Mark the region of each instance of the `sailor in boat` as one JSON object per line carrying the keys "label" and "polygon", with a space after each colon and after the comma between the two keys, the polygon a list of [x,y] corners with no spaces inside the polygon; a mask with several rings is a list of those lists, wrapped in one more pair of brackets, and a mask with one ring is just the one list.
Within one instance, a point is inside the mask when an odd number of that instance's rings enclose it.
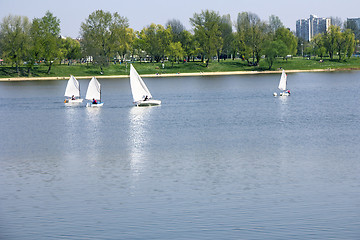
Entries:
{"label": "sailor in boat", "polygon": [[96,99],[93,98],[92,104],[97,104],[98,103]]}
{"label": "sailor in boat", "polygon": [[71,100],[75,100],[75,96],[73,95],[72,94]]}
{"label": "sailor in boat", "polygon": [[287,95],[290,95],[290,90],[285,91],[289,94]]}
{"label": "sailor in boat", "polygon": [[150,100],[149,99],[147,95],[146,95],[144,99],[144,101]]}

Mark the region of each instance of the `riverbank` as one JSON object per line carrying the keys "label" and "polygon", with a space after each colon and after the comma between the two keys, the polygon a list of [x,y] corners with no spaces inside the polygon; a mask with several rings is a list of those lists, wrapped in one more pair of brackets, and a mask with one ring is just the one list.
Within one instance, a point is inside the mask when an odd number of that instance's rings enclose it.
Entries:
{"label": "riverbank", "polygon": [[[217,72],[208,72],[186,73],[173,73],[157,74],[159,73],[153,74],[141,74],[141,77],[147,78],[154,77],[183,77],[206,76],[215,76],[238,75],[245,75],[268,74],[278,74],[282,72],[282,70],[278,70],[274,71],[239,71]],[[64,80],[68,80],[70,77],[19,77],[17,78],[0,78],[0,82],[6,82],[27,81],[33,81]],[[328,68],[330,69],[323,69],[301,70],[286,70],[286,73],[290,73],[313,72],[324,72],[347,71],[359,71],[360,67],[358,68],[354,68],[334,69]],[[96,76],[96,78],[101,79],[129,78],[129,75],[111,75],[107,76],[101,75]],[[76,76],[77,79],[89,79],[92,77],[86,76]]]}

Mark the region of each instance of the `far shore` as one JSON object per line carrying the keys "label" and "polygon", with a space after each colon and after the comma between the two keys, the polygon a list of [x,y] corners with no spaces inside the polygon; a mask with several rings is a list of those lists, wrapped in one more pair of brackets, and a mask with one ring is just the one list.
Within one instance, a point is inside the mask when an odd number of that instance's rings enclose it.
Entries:
{"label": "far shore", "polygon": [[[267,74],[276,74],[281,73],[282,70],[278,70],[274,71],[240,71],[218,72],[208,72],[186,73],[182,73],[160,74],[143,74],[140,76],[146,78],[153,77],[181,77],[204,76],[214,76],[237,75],[244,75]],[[29,77],[7,78],[0,78],[0,82],[19,81],[30,81],[53,80],[67,80],[70,78],[68,77]],[[332,69],[323,69],[301,70],[286,70],[286,73],[292,73],[313,72],[326,72],[343,71],[347,71],[360,70],[360,68],[354,68]],[[100,75],[94,77],[101,79],[124,78],[128,78],[130,75],[110,75],[108,76]],[[92,76],[74,76],[78,79],[90,79]]]}

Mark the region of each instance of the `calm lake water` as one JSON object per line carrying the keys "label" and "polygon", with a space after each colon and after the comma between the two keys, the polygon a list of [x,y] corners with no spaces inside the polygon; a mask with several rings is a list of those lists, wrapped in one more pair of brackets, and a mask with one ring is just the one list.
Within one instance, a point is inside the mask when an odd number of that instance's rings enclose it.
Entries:
{"label": "calm lake water", "polygon": [[[304,73],[288,74],[288,86],[293,91],[290,97],[273,97],[281,74],[210,77],[144,78],[155,99],[163,100],[160,107],[133,108],[128,79],[101,79],[104,106],[99,109],[87,109],[84,104],[68,108],[63,104],[66,81],[0,82],[0,137],[0,239],[20,240],[67,239],[360,239],[360,71],[330,73]],[[84,94],[89,80],[79,80]]]}

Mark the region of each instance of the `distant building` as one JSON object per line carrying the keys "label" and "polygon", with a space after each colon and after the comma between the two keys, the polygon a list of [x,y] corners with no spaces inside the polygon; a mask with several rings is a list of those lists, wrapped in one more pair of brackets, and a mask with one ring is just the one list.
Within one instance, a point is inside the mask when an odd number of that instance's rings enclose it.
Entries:
{"label": "distant building", "polygon": [[352,23],[357,26],[358,29],[360,29],[360,18],[347,18],[347,22],[350,23]]}
{"label": "distant building", "polygon": [[301,19],[297,20],[296,25],[296,33],[297,37],[301,38],[307,41],[311,41],[316,34],[324,33],[328,30],[331,24],[331,19],[329,18],[318,18],[318,17],[314,15],[310,15],[310,19]]}

